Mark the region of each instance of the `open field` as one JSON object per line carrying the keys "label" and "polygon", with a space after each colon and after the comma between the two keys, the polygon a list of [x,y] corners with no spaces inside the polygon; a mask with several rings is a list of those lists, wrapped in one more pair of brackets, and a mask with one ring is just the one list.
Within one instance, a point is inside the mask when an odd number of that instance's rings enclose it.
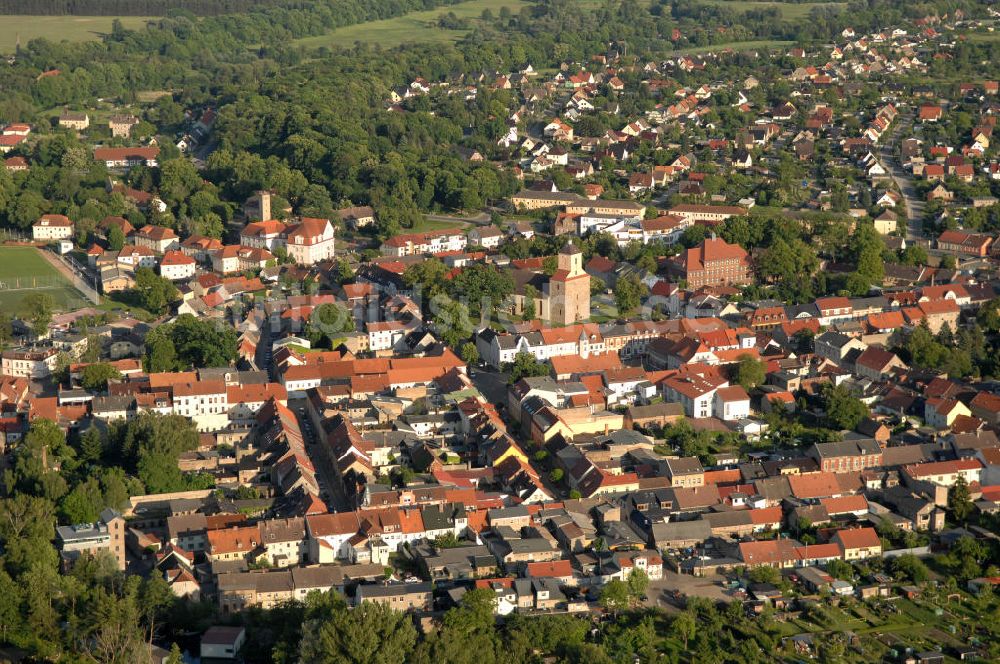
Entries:
{"label": "open field", "polygon": [[23,298],[31,292],[42,291],[51,295],[57,309],[64,310],[84,306],[88,304],[81,294],[32,247],[0,246],[0,308],[8,313],[15,313]]}
{"label": "open field", "polygon": [[413,231],[418,232],[425,232],[430,231],[472,228],[472,223],[459,220],[451,221],[440,219],[431,219],[424,217]]}
{"label": "open field", "polygon": [[[64,40],[77,42],[96,39],[110,32],[114,16],[43,16],[21,15],[2,15],[0,19],[0,52],[14,52],[19,35],[22,46],[32,39],[42,37],[56,42]],[[142,26],[153,17],[130,17],[120,19],[126,28],[134,29]]]}
{"label": "open field", "polygon": [[709,46],[694,47],[676,50],[669,53],[668,56],[687,55],[691,55],[709,52],[717,52],[729,49],[733,51],[746,51],[758,49],[763,50],[786,47],[795,43],[791,41],[771,40],[755,40],[749,41],[722,43]]}
{"label": "open field", "polygon": [[1000,41],[1000,32],[971,32],[964,36],[969,42],[989,42]]}
{"label": "open field", "polygon": [[478,20],[484,9],[489,9],[496,16],[501,8],[506,6],[513,14],[529,3],[519,0],[470,0],[470,1],[426,11],[412,13],[390,19],[369,22],[340,28],[324,35],[296,40],[296,44],[308,47],[348,47],[357,42],[377,43],[384,47],[389,48],[408,43],[444,43],[457,41],[467,34],[467,30],[450,30],[437,27],[438,16],[452,12],[459,18]]}
{"label": "open field", "polygon": [[815,2],[793,3],[762,0],[698,0],[704,4],[708,4],[725,6],[735,10],[744,11],[776,7],[780,9],[782,18],[792,20],[807,17],[813,8],[824,6],[834,6],[842,9],[847,6],[847,2]]}

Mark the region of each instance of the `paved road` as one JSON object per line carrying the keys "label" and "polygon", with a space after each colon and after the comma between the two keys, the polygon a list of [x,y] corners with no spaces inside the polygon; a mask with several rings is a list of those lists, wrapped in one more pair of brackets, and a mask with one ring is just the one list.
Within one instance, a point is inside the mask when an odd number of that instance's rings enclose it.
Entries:
{"label": "paved road", "polygon": [[76,266],[69,263],[73,258],[60,256],[51,251],[39,248],[39,252],[45,260],[64,276],[72,285],[94,304],[100,304],[100,295],[89,280],[93,277],[81,266]]}
{"label": "paved road", "polygon": [[902,167],[897,157],[898,138],[904,128],[912,125],[912,119],[908,117],[901,120],[887,141],[882,145],[879,155],[879,160],[899,189],[903,197],[904,207],[907,218],[906,240],[915,240],[923,238],[924,201],[919,197],[912,177]]}
{"label": "paved road", "polygon": [[493,370],[477,369],[473,369],[472,381],[477,388],[489,402],[495,405],[507,404],[507,387],[508,374]]}
{"label": "paved road", "polygon": [[318,440],[315,429],[304,409],[305,404],[304,400],[289,400],[289,406],[296,415],[307,446],[307,453],[316,471],[316,478],[321,487],[321,493],[325,496],[324,500],[330,510],[336,512],[348,511],[354,509],[344,492],[343,487],[330,460]]}

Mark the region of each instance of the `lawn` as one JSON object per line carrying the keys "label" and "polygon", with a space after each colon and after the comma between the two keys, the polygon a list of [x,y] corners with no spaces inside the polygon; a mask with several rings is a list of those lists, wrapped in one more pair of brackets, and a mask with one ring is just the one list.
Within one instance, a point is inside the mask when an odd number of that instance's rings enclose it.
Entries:
{"label": "lawn", "polygon": [[12,247],[2,246],[0,250],[0,308],[9,313],[16,312],[23,298],[29,293],[36,291],[46,292],[54,298],[56,309],[65,310],[86,306],[87,302],[80,293],[32,247]]}
{"label": "lawn", "polygon": [[460,230],[469,229],[473,227],[472,223],[459,220],[451,221],[439,219],[431,219],[424,217],[418,224],[413,232],[424,232],[440,230],[447,230],[456,229]]}
{"label": "lawn", "polygon": [[467,34],[467,30],[451,30],[437,27],[438,16],[452,12],[459,18],[478,20],[484,9],[490,9],[496,17],[505,5],[514,14],[528,4],[522,0],[471,0],[456,5],[444,6],[431,10],[411,13],[394,18],[346,26],[323,35],[295,40],[296,44],[308,47],[350,47],[356,42],[376,42],[387,49],[409,43],[445,43],[458,41]]}
{"label": "lawn", "polygon": [[[0,20],[0,52],[14,52],[19,37],[22,45],[35,38],[43,37],[55,42],[65,40],[77,42],[96,39],[103,35],[110,33],[114,16],[53,16],[1,15]],[[125,28],[135,29],[143,26],[151,17],[129,17],[120,18]]]}
{"label": "lawn", "polygon": [[700,0],[703,4],[721,5],[744,12],[755,9],[764,9],[775,7],[780,9],[782,18],[788,20],[794,20],[808,17],[811,11],[816,7],[831,6],[842,9],[847,6],[847,2],[811,2],[795,3],[760,0]]}

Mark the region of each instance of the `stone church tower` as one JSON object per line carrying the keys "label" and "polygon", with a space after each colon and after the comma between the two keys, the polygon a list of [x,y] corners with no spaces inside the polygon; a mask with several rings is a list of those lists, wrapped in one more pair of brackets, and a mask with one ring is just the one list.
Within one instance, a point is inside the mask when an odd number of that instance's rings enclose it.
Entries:
{"label": "stone church tower", "polygon": [[556,272],[549,279],[550,321],[551,325],[569,325],[589,320],[590,314],[590,276],[584,271],[582,262],[583,256],[579,249],[569,242],[559,252]]}

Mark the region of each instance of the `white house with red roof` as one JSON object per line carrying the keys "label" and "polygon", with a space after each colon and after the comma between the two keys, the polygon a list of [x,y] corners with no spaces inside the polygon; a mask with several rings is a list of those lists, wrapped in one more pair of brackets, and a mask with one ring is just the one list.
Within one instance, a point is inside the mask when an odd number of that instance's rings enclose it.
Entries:
{"label": "white house with red roof", "polygon": [[743,386],[735,385],[736,386],[722,387],[715,391],[713,398],[713,414],[716,418],[727,421],[739,420],[748,418],[750,413],[750,398]]}
{"label": "white house with red roof", "polygon": [[194,276],[196,269],[196,260],[180,251],[174,250],[165,253],[160,264],[160,275],[165,278],[174,281],[189,279]]}
{"label": "white house with red roof", "polygon": [[330,220],[304,217],[300,223],[288,229],[286,249],[290,258],[300,265],[311,265],[334,258],[334,228]]}
{"label": "white house with red roof", "polygon": [[157,253],[162,253],[179,247],[179,238],[175,232],[169,228],[147,224],[133,233],[130,239],[135,245],[145,247]]}
{"label": "white house with red roof", "polygon": [[33,239],[37,241],[42,241],[66,239],[72,237],[74,230],[74,225],[72,221],[64,215],[56,214],[45,214],[40,217],[39,220],[32,225],[32,231]]}
{"label": "white house with red roof", "polygon": [[288,226],[283,221],[271,219],[271,220],[258,221],[247,224],[240,233],[240,244],[247,247],[267,249],[271,251],[280,246],[285,246]]}

